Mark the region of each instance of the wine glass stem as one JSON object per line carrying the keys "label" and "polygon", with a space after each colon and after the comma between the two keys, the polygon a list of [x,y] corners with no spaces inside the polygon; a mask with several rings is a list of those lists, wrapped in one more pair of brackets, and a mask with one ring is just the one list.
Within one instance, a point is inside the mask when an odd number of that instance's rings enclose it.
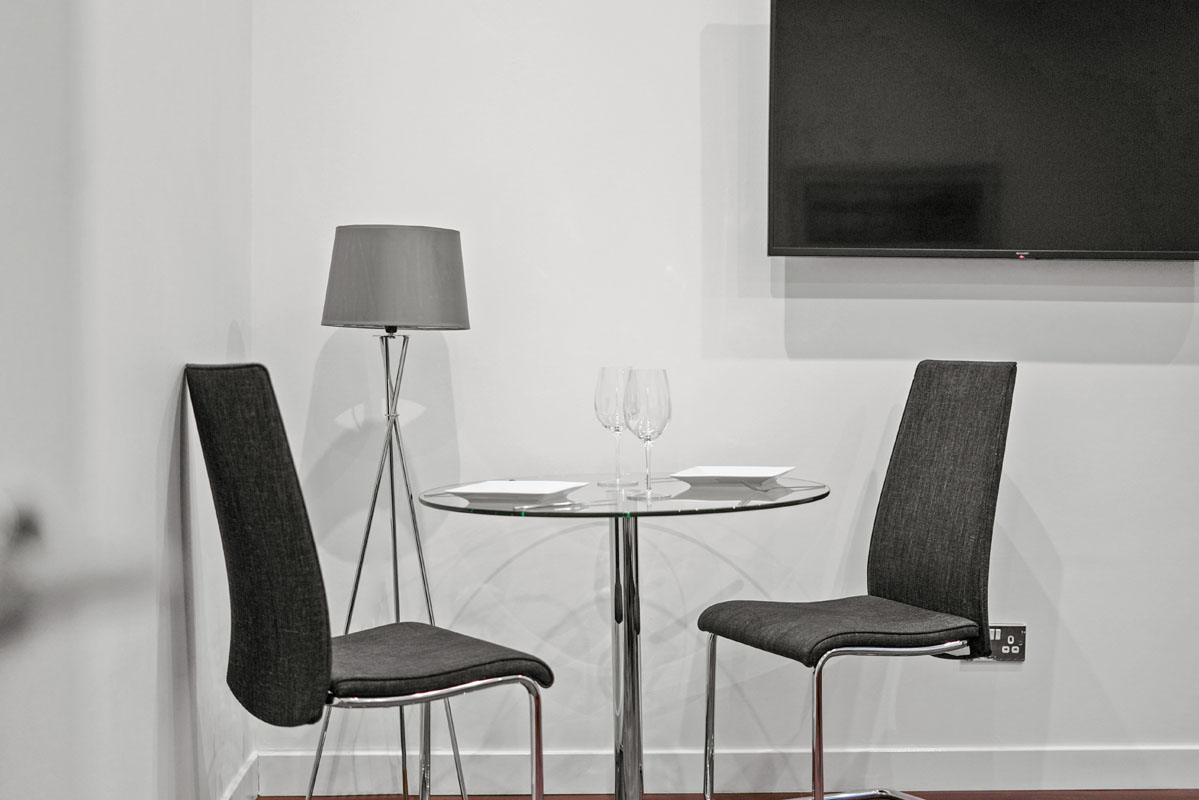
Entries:
{"label": "wine glass stem", "polygon": [[646,469],[646,492],[647,496],[652,494],[651,479],[650,480],[651,469],[652,440],[648,439],[644,441]]}
{"label": "wine glass stem", "polygon": [[615,442],[614,459],[614,479],[619,482],[621,473],[620,446],[622,430],[616,427],[613,432]]}

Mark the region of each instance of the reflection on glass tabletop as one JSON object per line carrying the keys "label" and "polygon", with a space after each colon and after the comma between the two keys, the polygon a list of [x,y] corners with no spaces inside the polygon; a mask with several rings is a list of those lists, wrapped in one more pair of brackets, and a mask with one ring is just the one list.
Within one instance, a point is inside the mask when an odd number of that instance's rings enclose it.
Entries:
{"label": "reflection on glass tabletop", "polygon": [[762,488],[740,482],[692,484],[664,475],[652,478],[655,492],[668,495],[660,499],[637,499],[630,496],[635,490],[644,489],[644,478],[632,486],[602,487],[596,483],[612,476],[592,474],[484,481],[444,486],[420,494],[419,499],[426,506],[449,511],[510,516],[578,517],[657,516],[729,512],[791,506],[817,501],[829,495],[829,487],[818,481],[788,476],[778,477]]}

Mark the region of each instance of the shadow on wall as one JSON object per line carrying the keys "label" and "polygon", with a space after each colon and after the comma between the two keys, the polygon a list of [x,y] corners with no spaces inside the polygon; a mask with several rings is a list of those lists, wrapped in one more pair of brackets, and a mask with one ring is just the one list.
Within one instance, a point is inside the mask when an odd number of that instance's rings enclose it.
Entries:
{"label": "shadow on wall", "polygon": [[[162,430],[166,463],[160,463],[155,473],[167,481],[159,584],[159,675],[157,784],[161,798],[217,797],[251,755],[248,739],[248,716],[229,692],[224,680],[230,622],[223,552],[205,476],[202,454],[196,443],[186,382],[180,368],[177,402],[168,408]],[[238,322],[230,322],[220,356],[195,360],[216,363],[235,363],[247,360],[245,336]]]}
{"label": "shadow on wall", "polygon": [[[338,330],[329,337],[317,357],[312,380],[311,399],[301,448],[293,442],[315,537],[323,550],[350,564],[357,563],[368,503],[383,449],[385,392],[379,336],[356,330]],[[413,493],[454,481],[459,475],[458,443],[448,349],[441,334],[417,332],[410,339],[397,409]],[[398,457],[396,468],[398,524],[401,539],[409,542],[410,532]],[[424,542],[440,528],[440,516],[425,518],[417,506]],[[380,513],[387,506],[386,481],[378,499]],[[392,346],[392,370],[399,360],[399,339]]]}
{"label": "shadow on wall", "polygon": [[702,326],[698,334],[705,357],[770,358],[785,356],[779,347],[783,331],[783,307],[776,301],[781,291],[765,249],[767,224],[767,151],[769,27],[765,25],[709,25],[701,34],[700,119]]}
{"label": "shadow on wall", "polygon": [[1132,364],[1199,363],[1199,345],[1194,330],[1197,290],[1195,262],[1006,261],[994,259],[776,258],[785,309],[786,352],[793,358],[968,358],[1043,362]]}
{"label": "shadow on wall", "polygon": [[822,359],[880,359],[969,358],[1058,363],[1199,364],[1199,338],[1193,330],[1198,294],[1195,262],[938,259],[840,257],[768,258],[767,233],[769,27],[765,25],[712,25],[705,28],[701,40],[702,312],[700,336],[707,357]]}
{"label": "shadow on wall", "polygon": [[[192,535],[186,462],[188,436],[187,391],[181,373],[177,405],[168,416],[167,429],[170,440],[168,463],[158,474],[168,476],[166,511],[163,529],[166,533],[162,554],[160,594],[159,643],[158,663],[161,691],[168,696],[158,707],[159,742],[169,743],[159,755],[158,789],[166,797],[185,798],[202,791],[198,769],[198,706],[195,663],[196,641]],[[174,770],[163,767],[173,763]]]}
{"label": "shadow on wall", "polygon": [[[1077,601],[1066,590],[1066,566],[1058,545],[1019,486],[1005,476],[1001,487],[991,562],[1004,564],[1004,570],[992,572],[990,617],[993,624],[1023,619],[1036,634],[1034,655],[1026,663],[964,663],[957,670],[968,675],[992,674],[998,686],[995,691],[966,698],[960,711],[972,719],[982,742],[1017,738],[1023,742],[1050,741],[1052,721],[1048,706],[1029,706],[1038,712],[1015,718],[1010,712],[1019,697],[1035,684],[1050,687],[1050,692],[1077,699],[1076,713],[1094,721],[1095,729],[1103,728],[1103,735],[1121,741],[1133,736],[1095,663],[1111,658],[1107,651],[1079,639],[1061,613],[1062,605]],[[1052,785],[1057,779],[1047,752],[1029,748],[1034,757],[1023,763],[1021,781],[1030,786]],[[1128,786],[1153,785],[1161,778],[1154,774],[1152,761],[1147,759],[1125,777]],[[1004,779],[997,765],[991,765],[994,771],[984,779],[995,782]],[[1074,665],[1063,671],[1061,664]]]}

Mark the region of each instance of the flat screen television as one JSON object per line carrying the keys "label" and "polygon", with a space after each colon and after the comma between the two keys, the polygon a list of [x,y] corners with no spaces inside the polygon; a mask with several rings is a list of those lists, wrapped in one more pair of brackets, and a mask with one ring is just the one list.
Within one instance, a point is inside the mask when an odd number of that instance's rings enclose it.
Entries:
{"label": "flat screen television", "polygon": [[1199,0],[772,0],[769,121],[769,254],[1199,260]]}

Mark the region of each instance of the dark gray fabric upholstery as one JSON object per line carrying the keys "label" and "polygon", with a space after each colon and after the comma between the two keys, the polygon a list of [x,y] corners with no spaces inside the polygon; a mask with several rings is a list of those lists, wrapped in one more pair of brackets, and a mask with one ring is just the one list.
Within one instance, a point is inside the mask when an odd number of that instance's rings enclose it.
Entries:
{"label": "dark gray fabric upholstery", "polygon": [[331,639],[325,588],[303,497],[269,375],[260,364],[187,366],[185,372],[223,544],[229,586],[232,623],[227,681],[235,696],[250,713],[270,724],[296,726],[319,721],[329,698],[339,696],[391,697],[451,687],[475,680],[525,674],[547,688],[554,681],[551,670],[541,659],[474,638],[418,623],[392,624]]}
{"label": "dark gray fabric upholstery", "polygon": [[880,647],[913,647],[930,646],[977,636],[978,626],[968,619],[926,610],[882,598],[862,595],[834,600],[811,602],[728,601],[711,606],[700,616],[698,624],[701,630],[814,667],[821,657],[834,648],[861,646]]}
{"label": "dark gray fabric upholstery", "polygon": [[186,376],[222,539],[229,586],[232,620],[227,682],[236,697],[252,715],[274,725],[293,726],[319,721],[327,698],[331,666],[330,630],[323,580],[304,502],[269,375],[261,365],[187,366]]}
{"label": "dark gray fabric upholstery", "polygon": [[844,646],[919,647],[968,640],[971,656],[989,655],[987,592],[992,530],[1016,372],[1016,364],[926,360],[917,366],[879,501],[867,565],[867,595],[819,602],[728,601],[708,608],[697,621],[701,630],[799,661],[811,667],[829,650]]}
{"label": "dark gray fabric upholstery", "polygon": [[1016,364],[949,361],[925,361],[918,365],[898,431],[876,514],[867,568],[867,593],[926,609],[964,617],[975,622],[982,634],[971,640],[971,656],[989,655],[987,590],[992,533],[1016,372]]}
{"label": "dark gray fabric upholstery", "polygon": [[439,690],[483,679],[524,675],[547,687],[553,683],[553,675],[548,665],[534,656],[452,631],[416,622],[401,622],[333,638],[332,693],[338,697],[386,697]]}

